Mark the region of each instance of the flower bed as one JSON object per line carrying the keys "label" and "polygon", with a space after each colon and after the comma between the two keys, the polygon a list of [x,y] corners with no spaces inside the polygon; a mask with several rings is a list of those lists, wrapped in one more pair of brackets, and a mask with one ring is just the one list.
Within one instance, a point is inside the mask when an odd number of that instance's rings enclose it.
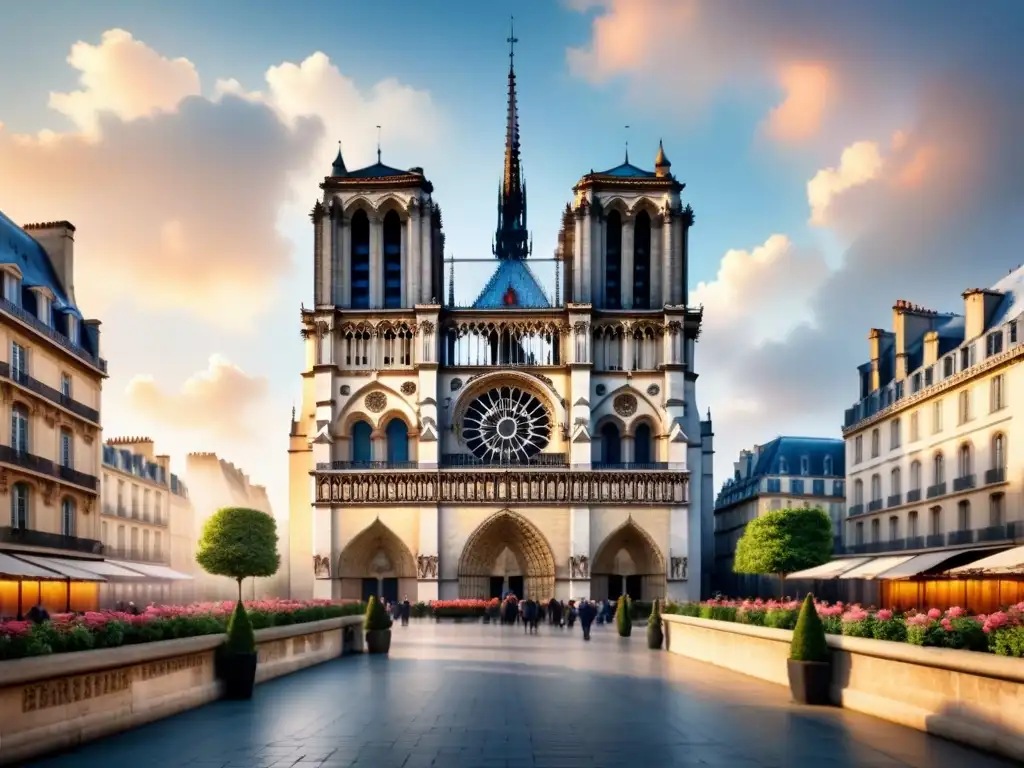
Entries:
{"label": "flower bed", "polygon": [[454,618],[458,619],[471,618],[481,618],[487,613],[489,608],[494,609],[499,605],[498,597],[491,600],[469,599],[430,601],[429,606],[430,615],[436,618]]}
{"label": "flower bed", "polygon": [[[234,607],[234,601],[201,603],[184,606],[151,606],[137,615],[108,610],[81,614],[55,614],[49,621],[38,624],[26,621],[9,621],[0,623],[0,660],[103,648],[222,633]],[[269,600],[245,602],[254,629],[297,624],[363,613],[365,606],[358,602]]]}
{"label": "flower bed", "polygon": [[[902,615],[886,609],[866,609],[856,604],[830,604],[821,602],[815,605],[828,634],[910,643],[914,645],[986,652],[1018,658],[1024,657],[1024,602],[989,615],[970,615],[962,608],[952,607],[944,611],[934,608],[926,612],[911,611]],[[671,603],[665,606],[664,613],[788,630],[795,628],[800,606],[800,601],[725,600],[718,599],[699,603]]]}

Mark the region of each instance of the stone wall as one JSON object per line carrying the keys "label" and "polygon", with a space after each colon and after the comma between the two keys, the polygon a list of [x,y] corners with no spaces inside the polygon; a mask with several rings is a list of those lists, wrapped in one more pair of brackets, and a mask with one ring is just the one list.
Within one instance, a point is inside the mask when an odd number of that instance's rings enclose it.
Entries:
{"label": "stone wall", "polygon": [[[828,635],[827,640],[832,653],[832,703],[1018,760],[1024,752],[1024,660],[967,651],[920,647],[902,643]],[[666,648],[672,652],[779,684],[788,685],[787,666],[791,631],[671,615],[665,615]]]}
{"label": "stone wall", "polygon": [[[206,704],[220,697],[220,686],[214,674],[215,649],[224,641],[220,634],[113,648],[0,662],[0,765],[10,765],[134,727]],[[256,631],[259,659],[256,679],[259,683],[363,649],[362,616],[353,616]],[[343,648],[346,629],[351,632],[351,649]]]}

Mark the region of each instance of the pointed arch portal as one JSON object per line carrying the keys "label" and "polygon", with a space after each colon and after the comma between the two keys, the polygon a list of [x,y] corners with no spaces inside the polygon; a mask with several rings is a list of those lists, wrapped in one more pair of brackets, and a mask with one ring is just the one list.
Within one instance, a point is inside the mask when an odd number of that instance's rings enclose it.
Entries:
{"label": "pointed arch portal", "polygon": [[341,581],[341,599],[367,599],[370,594],[389,600],[403,599],[407,596],[410,601],[416,601],[417,575],[415,561],[412,553],[396,534],[378,518],[375,522],[356,535],[343,550],[339,558],[337,573]]}
{"label": "pointed arch portal", "polygon": [[656,599],[664,599],[666,590],[666,566],[664,557],[651,535],[641,527],[630,517],[625,523],[608,535],[598,548],[591,562],[591,592],[594,597],[613,600],[625,593],[635,600],[652,601]]}
{"label": "pointed arch portal", "polygon": [[459,561],[458,572],[460,598],[490,597],[491,583],[499,558],[508,550],[518,565],[523,578],[523,594],[517,596],[546,601],[554,597],[555,563],[551,548],[543,535],[536,526],[520,514],[509,510],[503,510],[485,520],[468,538]]}

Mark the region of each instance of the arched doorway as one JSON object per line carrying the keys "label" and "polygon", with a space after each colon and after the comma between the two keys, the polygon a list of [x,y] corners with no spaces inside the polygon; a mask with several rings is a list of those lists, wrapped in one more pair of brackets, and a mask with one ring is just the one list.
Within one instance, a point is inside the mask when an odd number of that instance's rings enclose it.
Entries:
{"label": "arched doorway", "polygon": [[416,602],[417,576],[414,557],[409,549],[390,528],[378,519],[354,538],[341,553],[338,566],[341,599],[367,599],[371,594],[386,600],[408,599],[412,602]]}
{"label": "arched doorway", "polygon": [[526,597],[546,602],[554,596],[555,564],[551,548],[537,527],[521,515],[510,510],[502,510],[484,521],[470,536],[463,549],[458,568],[459,598],[477,598],[500,597],[506,587],[521,598]]}
{"label": "arched doorway", "polygon": [[591,594],[598,599],[616,600],[621,594],[627,594],[634,600],[651,601],[664,598],[666,589],[666,569],[664,556],[650,535],[630,517],[628,521],[610,534],[598,548],[591,562]]}

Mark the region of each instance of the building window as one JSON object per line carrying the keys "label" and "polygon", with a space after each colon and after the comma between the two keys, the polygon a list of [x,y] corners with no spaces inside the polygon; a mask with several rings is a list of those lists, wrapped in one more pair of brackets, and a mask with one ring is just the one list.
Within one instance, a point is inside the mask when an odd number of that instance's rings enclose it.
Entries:
{"label": "building window", "polygon": [[930,535],[934,536],[943,534],[942,515],[942,510],[940,506],[936,506],[931,509],[930,520]]}
{"label": "building window", "polygon": [[800,460],[800,474],[805,476],[809,474],[809,457],[803,455]]}
{"label": "building window", "polygon": [[364,421],[358,421],[352,427],[350,440],[351,442],[351,460],[355,463],[366,463],[373,460],[372,453],[372,426],[368,423]]}
{"label": "building window", "polygon": [[965,347],[960,350],[961,363],[960,366],[961,371],[967,370],[970,366],[970,349],[967,347]]}
{"label": "building window", "polygon": [[914,411],[910,417],[910,434],[909,438],[910,442],[916,442],[919,438],[919,411]]}
{"label": "building window", "polygon": [[161,492],[155,492],[154,497],[154,518],[157,523],[163,523],[162,496]]}
{"label": "building window", "polygon": [[13,450],[18,453],[28,453],[30,448],[29,439],[29,416],[27,408],[22,403],[16,403],[12,408],[12,430],[11,445]]}
{"label": "building window", "polygon": [[854,446],[854,451],[855,455],[854,460],[855,465],[863,461],[863,447],[862,434],[855,437]]}
{"label": "building window", "polygon": [[944,482],[944,458],[941,452],[935,455],[933,459],[933,485],[938,485]]}
{"label": "building window", "polygon": [[386,427],[385,434],[387,453],[387,461],[392,465],[405,463],[409,462],[409,438],[407,424],[397,417],[391,420]]}
{"label": "building window", "polygon": [[990,410],[993,412],[1000,410],[1005,407],[1004,396],[1004,375],[1001,374],[993,377],[990,381]]}
{"label": "building window", "polygon": [[855,480],[854,487],[854,504],[859,506],[863,504],[864,500],[863,497],[864,493],[862,480],[858,478]]}
{"label": "building window", "polygon": [[382,226],[383,270],[383,296],[385,308],[402,308],[402,283],[403,279],[401,261],[402,221],[396,211],[392,210],[385,215]]}
{"label": "building window", "polygon": [[1003,334],[1001,330],[990,333],[986,338],[986,357],[990,357],[1001,353],[1003,349]]}
{"label": "building window", "polygon": [[964,424],[970,420],[970,390],[964,390],[959,393],[958,398],[958,408],[959,424]]}
{"label": "building window", "polygon": [[942,401],[938,400],[933,405],[932,422],[933,434],[937,434],[942,431],[943,426],[942,413]]}
{"label": "building window", "polygon": [[825,456],[823,460],[823,476],[831,476],[833,473],[833,464],[831,456]]}
{"label": "building window", "polygon": [[911,510],[908,515],[908,525],[907,534],[909,538],[915,538],[918,534],[918,512],[915,510]]}
{"label": "building window", "polygon": [[73,433],[68,429],[62,428],[60,433],[61,449],[61,465],[66,468],[73,468]]}
{"label": "building window", "polygon": [[871,458],[878,458],[880,451],[880,431],[876,428],[872,430],[871,437]]}
{"label": "building window", "polygon": [[75,536],[75,526],[76,508],[74,500],[66,497],[62,502],[61,529],[62,536]]}
{"label": "building window", "polygon": [[804,480],[795,478],[790,479],[790,493],[794,495],[803,495],[805,491]]}
{"label": "building window", "polygon": [[966,443],[960,446],[958,453],[958,476],[961,478],[969,477],[972,473],[972,464],[971,445]]}
{"label": "building window", "polygon": [[1017,344],[1017,321],[1011,321],[1009,324],[1009,344]]}
{"label": "building window", "polygon": [[12,342],[11,367],[12,375],[15,380],[22,381],[28,376],[28,356],[27,349],[16,342]]}
{"label": "building window", "polygon": [[784,475],[788,474],[789,470],[788,466],[788,462],[785,457],[779,457],[779,473]]}
{"label": "building window", "polygon": [[862,521],[857,521],[855,528],[855,543],[858,545],[864,545],[864,527]]}
{"label": "building window", "polygon": [[955,363],[953,355],[949,355],[944,358],[943,363],[943,374],[944,378],[948,378],[954,374]]}
{"label": "building window", "polygon": [[914,491],[920,491],[921,487],[921,465],[920,461],[914,460],[910,466],[910,485],[909,490]]}
{"label": "building window", "polygon": [[605,304],[607,308],[617,309],[621,307],[621,289],[622,219],[619,211],[613,210],[607,214],[605,225],[606,239],[605,277]]}
{"label": "building window", "polygon": [[771,500],[770,510],[778,510],[782,508],[782,500],[777,498]]}
{"label": "building window", "polygon": [[29,528],[29,496],[30,490],[28,484],[23,482],[13,484],[11,492],[11,528],[18,529],[24,530]]}
{"label": "building window", "polygon": [[889,519],[889,541],[895,541],[899,539],[899,516],[891,516]]}
{"label": "building window", "polygon": [[1004,469],[1006,465],[1005,450],[1005,438],[1002,433],[998,433],[992,437],[992,469],[999,470]]}
{"label": "building window", "polygon": [[971,526],[970,511],[970,502],[967,500],[963,500],[958,503],[958,530],[963,531],[970,530]]}
{"label": "building window", "polygon": [[349,227],[350,233],[350,276],[351,306],[355,309],[370,309],[370,221],[365,211],[359,209],[352,216]]}
{"label": "building window", "polygon": [[634,455],[633,460],[635,464],[642,465],[649,464],[654,461],[654,448],[651,427],[646,423],[641,423],[634,429]]}
{"label": "building window", "polygon": [[72,397],[72,377],[66,373],[61,373],[61,393],[64,398],[71,399]]}
{"label": "building window", "polygon": [[871,501],[880,501],[882,497],[882,489],[880,475],[874,474],[871,478]]}
{"label": "building window", "polygon": [[652,236],[650,215],[646,211],[642,211],[635,217],[634,228],[633,291],[633,308],[642,309],[651,309],[650,292],[650,276],[651,242]]}
{"label": "building window", "polygon": [[1004,502],[1005,498],[1003,493],[998,493],[990,495],[990,526],[1001,526],[1004,522]]}
{"label": "building window", "polygon": [[151,511],[150,506],[151,494],[149,489],[145,489],[143,493],[143,518],[146,522],[151,520]]}
{"label": "building window", "polygon": [[900,419],[896,417],[890,424],[890,450],[894,450],[900,447],[901,431],[901,426]]}
{"label": "building window", "polygon": [[912,391],[915,393],[921,390],[921,373],[915,373],[912,378]]}
{"label": "building window", "polygon": [[880,520],[877,518],[871,521],[871,539],[872,543],[877,543],[881,541]]}
{"label": "building window", "polygon": [[162,536],[160,531],[154,532],[153,550],[154,560],[162,560]]}
{"label": "building window", "polygon": [[901,494],[901,473],[900,468],[897,467],[891,470],[891,495],[895,496]]}

